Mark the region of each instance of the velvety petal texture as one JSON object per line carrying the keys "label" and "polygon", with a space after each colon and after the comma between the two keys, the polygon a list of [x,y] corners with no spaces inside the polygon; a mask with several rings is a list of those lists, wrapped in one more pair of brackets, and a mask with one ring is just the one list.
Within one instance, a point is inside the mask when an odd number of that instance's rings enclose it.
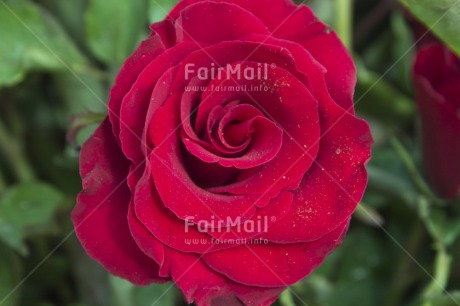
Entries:
{"label": "velvety petal texture", "polygon": [[138,285],[144,285],[154,281],[165,281],[158,274],[159,265],[143,253],[137,246],[129,230],[127,219],[130,197],[130,193],[126,183],[129,164],[121,152],[112,133],[110,122],[106,119],[87,142],[83,145],[80,162],[80,172],[83,179],[83,190],[78,196],[76,206],[72,213],[72,220],[75,225],[75,231],[83,246],[89,255],[99,262],[109,271],[115,275],[125,278]]}
{"label": "velvety petal texture", "polygon": [[441,197],[453,199],[460,196],[460,70],[460,59],[446,47],[440,44],[432,44],[418,51],[414,67],[414,80],[416,92],[416,97],[421,117],[423,156],[423,160],[426,174],[432,186]]}
{"label": "velvety petal texture", "polygon": [[[356,71],[351,57],[334,32],[319,20],[308,6],[295,4],[290,0],[183,0],[176,5],[164,21],[151,25],[151,34],[125,62],[110,93],[109,116],[83,146],[80,165],[83,187],[72,215],[77,235],[88,254],[112,273],[139,285],[172,280],[182,292],[186,301],[200,306],[239,305],[271,305],[283,290],[310,274],[344,239],[352,214],[363,195],[367,182],[366,164],[370,157],[372,138],[367,123],[355,116],[353,102]],[[437,97],[450,96],[458,87],[454,81],[431,86]]]}

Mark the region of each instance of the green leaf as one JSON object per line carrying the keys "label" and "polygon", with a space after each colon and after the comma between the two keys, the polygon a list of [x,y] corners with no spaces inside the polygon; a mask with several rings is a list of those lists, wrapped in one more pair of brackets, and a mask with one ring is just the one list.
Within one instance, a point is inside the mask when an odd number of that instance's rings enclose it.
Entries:
{"label": "green leaf", "polygon": [[391,261],[392,252],[384,246],[384,240],[377,231],[371,230],[367,227],[352,226],[352,228],[348,233],[343,245],[326,257],[325,261],[301,282],[294,284],[291,288],[295,290],[294,300],[298,301],[297,305],[326,306],[348,305],[375,306],[375,301],[372,297],[384,295],[391,270],[385,269],[386,265]]}
{"label": "green leaf", "polygon": [[108,76],[99,75],[95,72],[90,70],[88,73],[81,73],[74,75],[67,73],[60,73],[55,75],[56,87],[64,102],[64,107],[58,113],[62,125],[67,131],[67,140],[73,147],[80,146],[92,135],[96,127],[107,115],[108,88],[106,88],[104,83],[100,78]]}
{"label": "green leaf", "polygon": [[21,269],[19,260],[14,252],[0,243],[0,305],[5,306],[10,306],[17,305],[18,295],[18,291],[13,291],[20,280],[20,273]]}
{"label": "green leaf", "polygon": [[67,135],[67,142],[74,146],[81,145],[82,143],[77,141],[77,137],[79,136],[80,132],[84,130],[85,128],[94,124],[100,124],[104,120],[107,115],[104,113],[82,113],[75,116],[71,121]]}
{"label": "green leaf", "polygon": [[336,23],[337,21],[335,17],[336,15],[336,8],[338,8],[334,5],[334,1],[314,0],[310,0],[312,1],[308,1],[308,5],[312,8],[318,18],[330,26],[334,29],[335,29]]}
{"label": "green leaf", "polygon": [[294,306],[296,305],[294,301],[294,299],[290,290],[292,289],[286,289],[280,296],[279,301],[282,306]]}
{"label": "green leaf", "polygon": [[460,25],[460,3],[456,0],[401,0],[404,5],[420,20],[456,53],[460,56],[460,35],[458,35],[458,29]]}
{"label": "green leaf", "polygon": [[111,276],[110,280],[114,293],[114,301],[113,305],[118,306],[149,306],[153,305],[172,306],[176,305],[175,301],[178,294],[177,290],[172,283],[158,284],[153,284],[146,287],[137,287],[125,280]]}
{"label": "green leaf", "polygon": [[149,306],[153,305],[172,306],[176,305],[176,298],[179,294],[175,286],[171,283],[166,283],[164,284],[154,284],[147,287],[138,287],[134,288],[134,301],[136,306]]}
{"label": "green leaf", "polygon": [[63,0],[47,0],[39,2],[58,19],[62,25],[76,42],[79,46],[83,46],[85,43],[85,35],[83,30],[84,28],[84,14],[86,10],[87,5],[87,1],[85,0],[61,1]]}
{"label": "green leaf", "polygon": [[108,2],[105,0],[90,0],[86,18],[86,33],[89,46],[96,56],[101,60],[109,64],[116,66],[120,66],[129,54],[131,54],[141,39],[146,36],[148,22],[147,19],[147,0],[134,0],[130,1],[122,0],[115,0]]}
{"label": "green leaf", "polygon": [[175,5],[176,1],[172,0],[149,0],[149,20],[151,23],[160,21],[164,19],[168,13],[173,7]]}
{"label": "green leaf", "polygon": [[64,127],[68,125],[71,118],[76,115],[89,112],[92,113],[107,113],[108,89],[103,84],[99,77],[90,74],[80,73],[75,75],[68,73],[57,73],[54,77],[56,88],[63,100],[64,104],[64,108],[59,116]]}
{"label": "green leaf", "polygon": [[27,71],[32,70],[59,70],[78,69],[85,64],[85,59],[79,52],[73,43],[53,17],[32,3],[12,1],[0,2],[0,36],[2,41],[0,45],[0,86],[5,85],[10,86],[22,81]]}
{"label": "green leaf", "polygon": [[28,183],[9,188],[0,199],[0,240],[1,240],[24,255],[28,252],[24,239],[30,235],[49,230],[53,225],[53,216],[56,210],[63,199],[61,192],[49,185],[42,183]]}
{"label": "green leaf", "polygon": [[[355,61],[358,71],[357,76],[358,78],[355,96],[357,109],[373,116],[383,122],[398,126],[405,125],[413,125],[413,115],[415,111],[415,103],[390,82],[386,79],[375,72],[368,69],[360,58],[355,56]],[[369,52],[370,55],[375,52]]]}
{"label": "green leaf", "polygon": [[405,21],[404,15],[398,11],[392,14],[390,23],[394,37],[394,42],[391,46],[392,62],[397,63],[394,68],[389,71],[389,75],[394,82],[406,92],[411,92],[412,84],[411,73],[413,62],[413,56],[415,52],[414,48],[412,48],[414,41],[410,30]]}
{"label": "green leaf", "polygon": [[360,230],[350,231],[342,246],[338,251],[342,252],[338,264],[332,272],[337,281],[330,295],[326,297],[327,305],[358,305],[363,306],[367,305],[371,306],[375,305],[375,300],[371,296],[378,296],[385,289],[380,279],[385,279],[386,275],[381,270],[391,255],[383,246],[377,237],[377,233],[361,228]]}

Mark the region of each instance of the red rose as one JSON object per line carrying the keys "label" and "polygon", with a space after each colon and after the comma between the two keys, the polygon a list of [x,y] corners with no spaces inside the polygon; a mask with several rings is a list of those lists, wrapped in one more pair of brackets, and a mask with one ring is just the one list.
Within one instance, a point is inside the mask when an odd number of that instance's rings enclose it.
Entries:
{"label": "red rose", "polygon": [[355,83],[355,69],[351,58],[334,32],[316,18],[309,7],[282,0],[255,0],[201,1],[181,1],[164,21],[151,26],[152,33],[125,63],[112,90],[109,105],[109,116],[82,148],[80,169],[84,184],[72,215],[77,235],[88,254],[112,273],[140,285],[171,280],[181,289],[188,302],[194,301],[199,305],[269,305],[288,286],[304,278],[342,241],[352,214],[363,194],[367,181],[365,165],[370,156],[371,135],[367,124],[354,116],[352,97]]}
{"label": "red rose", "polygon": [[419,51],[417,55],[414,67],[414,79],[417,101],[421,115],[423,158],[426,174],[432,185],[439,195],[446,198],[454,198],[460,195],[460,60],[446,47],[440,44],[433,44]]}

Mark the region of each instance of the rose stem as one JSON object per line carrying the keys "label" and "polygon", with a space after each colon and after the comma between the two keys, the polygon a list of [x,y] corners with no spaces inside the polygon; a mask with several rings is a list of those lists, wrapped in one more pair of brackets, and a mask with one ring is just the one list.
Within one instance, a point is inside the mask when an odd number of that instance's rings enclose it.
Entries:
{"label": "rose stem", "polygon": [[[387,298],[384,304],[386,306],[398,305],[401,303],[401,299],[406,289],[416,280],[410,276],[414,274],[409,271],[413,265],[413,261],[406,253],[402,253],[401,258],[389,289],[389,293]],[[423,223],[419,219],[415,224],[410,234],[405,247],[408,253],[412,255],[415,258],[418,250],[422,244],[425,238],[426,234]]]}
{"label": "rose stem", "polygon": [[342,41],[348,50],[352,51],[352,43],[353,21],[353,0],[336,0],[336,8],[337,32]]}
{"label": "rose stem", "polygon": [[17,178],[20,182],[27,182],[31,181],[35,179],[35,175],[29,162],[25,157],[24,152],[22,148],[22,144],[17,139],[13,139],[9,134],[4,124],[0,120],[0,151],[11,166],[12,170],[15,174]]}
{"label": "rose stem", "polygon": [[425,196],[430,199],[435,199],[435,197],[425,181],[422,177],[417,168],[413,160],[410,155],[404,147],[396,137],[392,137],[390,140],[391,145],[398,155],[403,163],[408,173],[412,179],[415,185],[421,193]]}
{"label": "rose stem", "polygon": [[1,170],[0,171],[0,195],[5,191],[7,184],[6,186],[6,181]]}

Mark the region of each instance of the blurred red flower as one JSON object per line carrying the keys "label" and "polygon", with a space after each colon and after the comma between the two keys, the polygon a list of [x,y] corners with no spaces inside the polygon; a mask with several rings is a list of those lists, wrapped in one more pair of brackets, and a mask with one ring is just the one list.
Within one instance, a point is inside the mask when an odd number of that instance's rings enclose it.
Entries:
{"label": "blurred red flower", "polygon": [[413,71],[417,104],[420,110],[422,129],[423,160],[426,174],[433,187],[441,197],[454,198],[460,194],[460,59],[445,46],[439,43],[433,43],[418,51]]}

